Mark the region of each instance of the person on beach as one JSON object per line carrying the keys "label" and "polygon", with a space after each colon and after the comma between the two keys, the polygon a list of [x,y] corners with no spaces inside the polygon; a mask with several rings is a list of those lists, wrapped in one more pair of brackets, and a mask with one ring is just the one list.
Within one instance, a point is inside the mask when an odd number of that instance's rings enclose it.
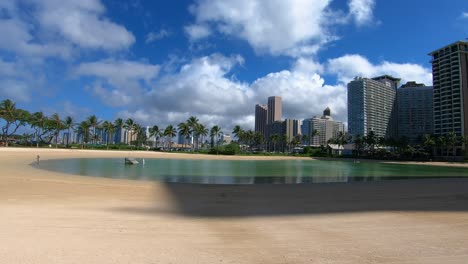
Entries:
{"label": "person on beach", "polygon": [[37,163],[37,165],[39,165],[40,159],[40,155],[37,155],[36,159]]}

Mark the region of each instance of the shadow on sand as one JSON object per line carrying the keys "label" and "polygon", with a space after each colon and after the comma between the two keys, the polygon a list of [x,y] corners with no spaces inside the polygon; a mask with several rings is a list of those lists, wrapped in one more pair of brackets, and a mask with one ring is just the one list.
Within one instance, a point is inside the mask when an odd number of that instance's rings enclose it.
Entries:
{"label": "shadow on sand", "polygon": [[[170,212],[191,217],[244,217],[267,216],[324,214],[329,213],[344,213],[378,211],[468,211],[468,178],[456,178],[452,179],[422,179],[385,181],[354,183],[304,184],[291,184],[215,185],[163,183],[176,202],[176,208]],[[117,208],[117,210],[129,213],[154,214],[162,213],[162,211],[156,208]]]}

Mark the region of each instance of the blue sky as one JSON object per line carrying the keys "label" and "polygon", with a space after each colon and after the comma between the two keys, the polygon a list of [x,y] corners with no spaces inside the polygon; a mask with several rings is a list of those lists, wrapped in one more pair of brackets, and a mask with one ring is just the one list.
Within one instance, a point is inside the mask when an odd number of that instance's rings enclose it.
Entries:
{"label": "blue sky", "polygon": [[236,123],[248,129],[253,127],[255,103],[266,103],[266,96],[275,95],[283,96],[283,117],[302,119],[320,114],[328,105],[336,119],[346,121],[346,83],[357,75],[369,77],[386,74],[431,85],[431,72],[428,53],[437,48],[468,37],[468,5],[465,0],[451,0],[449,5],[440,1],[316,0],[251,0],[137,1],[88,0],[74,1],[48,0],[0,0],[0,100],[9,98],[17,102],[17,106],[32,111],[42,110],[47,114],[59,113],[63,117],[70,115],[80,120],[94,113],[102,120],[114,120],[118,117],[133,118],[143,125],[160,125],[177,124],[194,114],[209,127],[217,123],[228,133]]}

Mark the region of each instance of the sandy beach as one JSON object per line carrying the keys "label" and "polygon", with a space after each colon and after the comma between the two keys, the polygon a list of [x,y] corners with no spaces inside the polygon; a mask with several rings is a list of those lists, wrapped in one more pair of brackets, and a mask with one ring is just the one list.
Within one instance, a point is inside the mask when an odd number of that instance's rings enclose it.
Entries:
{"label": "sandy beach", "polygon": [[[143,152],[0,148],[0,263],[182,263],[468,263],[468,179],[435,179],[343,184],[287,185],[201,185],[171,184],[77,176],[42,170],[30,165],[39,154],[42,159],[108,157],[221,159],[253,159],[248,156],[223,156]],[[441,163],[427,163],[423,165],[446,165]],[[254,157],[258,159],[273,159],[270,157]],[[467,166],[464,164],[448,164],[452,166]],[[274,159],[285,159],[289,157],[274,157]]]}

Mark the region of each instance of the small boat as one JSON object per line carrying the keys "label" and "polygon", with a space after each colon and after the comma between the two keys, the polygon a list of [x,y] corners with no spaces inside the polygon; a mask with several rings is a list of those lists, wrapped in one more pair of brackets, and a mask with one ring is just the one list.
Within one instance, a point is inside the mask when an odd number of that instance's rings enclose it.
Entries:
{"label": "small boat", "polygon": [[129,164],[132,165],[140,163],[135,159],[133,158],[125,158],[125,164]]}

